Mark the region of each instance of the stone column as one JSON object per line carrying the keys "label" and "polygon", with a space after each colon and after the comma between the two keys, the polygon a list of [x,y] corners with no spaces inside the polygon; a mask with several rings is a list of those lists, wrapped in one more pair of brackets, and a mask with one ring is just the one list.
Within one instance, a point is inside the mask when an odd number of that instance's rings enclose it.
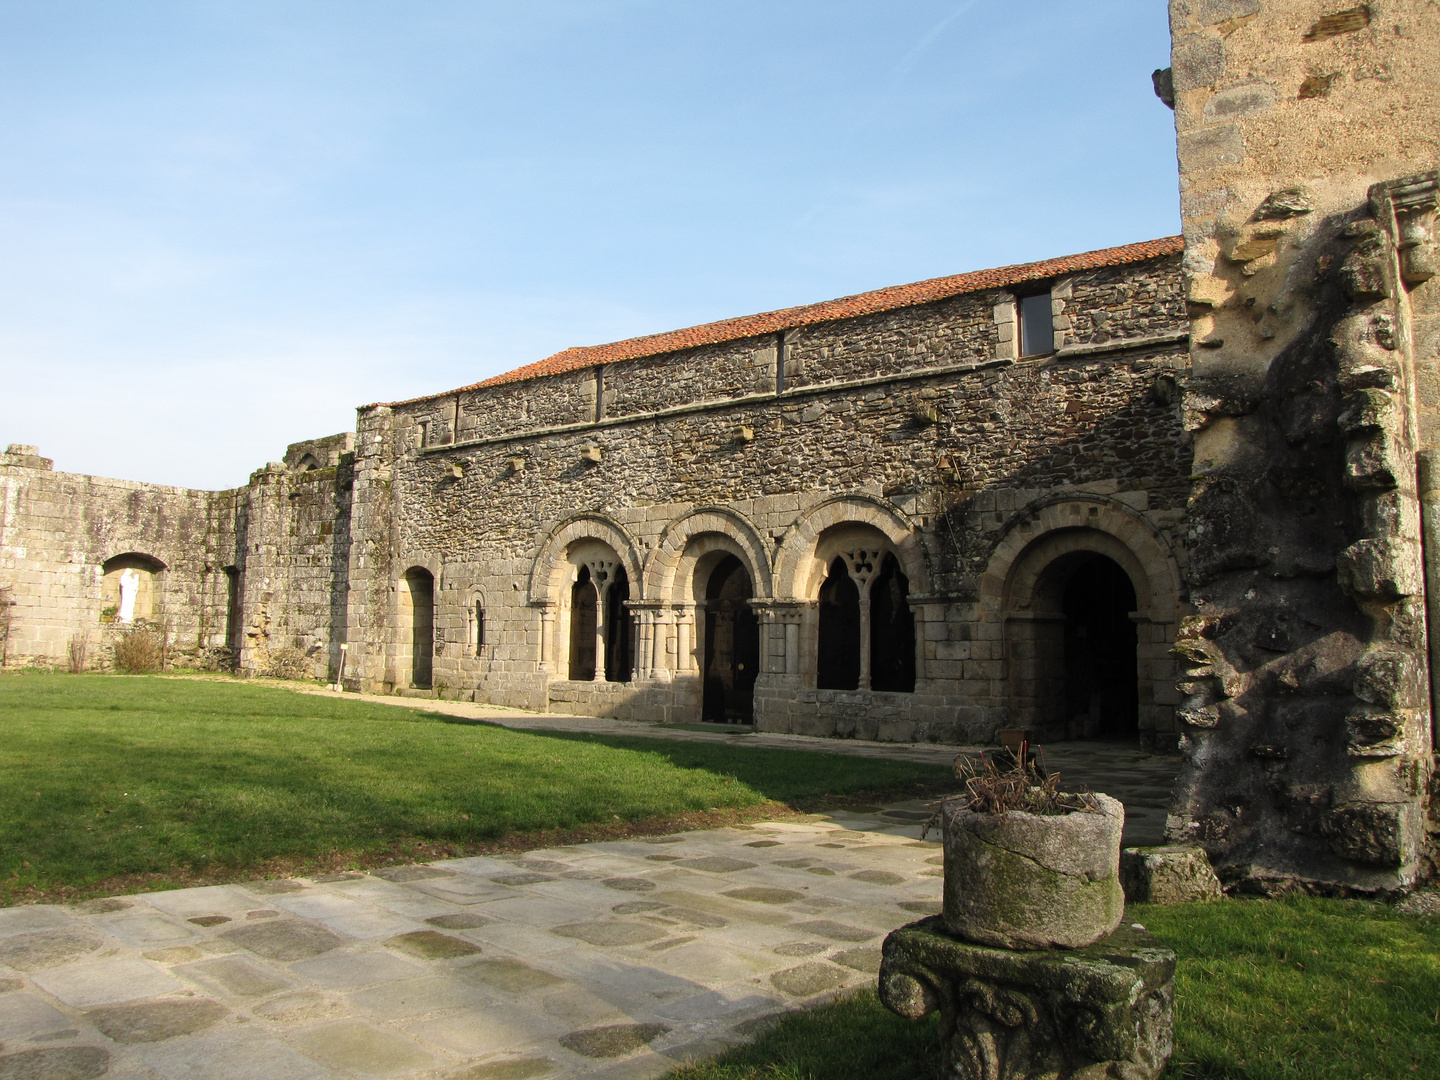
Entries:
{"label": "stone column", "polygon": [[634,657],[634,678],[649,680],[653,675],[653,640],[655,629],[653,608],[627,603],[635,617],[636,635],[637,639]]}
{"label": "stone column", "polygon": [[686,604],[677,604],[672,608],[676,629],[676,654],[675,669],[678,673],[689,674],[695,670],[694,655],[695,636],[694,631],[695,612],[693,606]]}
{"label": "stone column", "polygon": [[595,667],[592,682],[605,682],[606,652],[606,632],[608,628],[608,621],[606,617],[606,603],[607,589],[601,589],[597,583],[596,624]]}
{"label": "stone column", "polygon": [[554,603],[547,599],[535,603],[539,609],[540,629],[539,652],[539,666],[541,671],[553,674],[556,624],[556,612]]}
{"label": "stone column", "polygon": [[665,607],[655,609],[652,641],[653,649],[650,668],[652,678],[661,679],[669,677],[668,650],[670,634],[670,627],[673,621],[673,613]]}

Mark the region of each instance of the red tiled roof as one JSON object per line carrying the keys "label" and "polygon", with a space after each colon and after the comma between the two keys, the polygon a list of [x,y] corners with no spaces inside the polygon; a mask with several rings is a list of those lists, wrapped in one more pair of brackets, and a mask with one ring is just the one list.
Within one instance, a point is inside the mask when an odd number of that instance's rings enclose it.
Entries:
{"label": "red tiled roof", "polygon": [[882,289],[818,303],[718,321],[697,326],[595,346],[569,348],[536,362],[452,391],[410,400],[420,400],[563,373],[611,362],[647,357],[809,325],[903,308],[987,289],[1000,288],[1079,271],[1121,265],[1183,252],[1183,237],[1173,236],[1031,263],[965,273]]}

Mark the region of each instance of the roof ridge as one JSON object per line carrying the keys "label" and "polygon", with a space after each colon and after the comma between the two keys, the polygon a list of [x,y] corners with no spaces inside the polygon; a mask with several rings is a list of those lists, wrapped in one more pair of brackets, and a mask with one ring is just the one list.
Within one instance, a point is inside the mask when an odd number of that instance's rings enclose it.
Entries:
{"label": "roof ridge", "polygon": [[821,302],[719,320],[685,328],[629,338],[601,345],[567,347],[541,360],[457,389],[387,404],[399,405],[567,372],[611,362],[644,358],[818,323],[876,313],[1088,269],[1120,265],[1184,252],[1182,236],[1167,237],[1033,262],[944,276],[855,294]]}

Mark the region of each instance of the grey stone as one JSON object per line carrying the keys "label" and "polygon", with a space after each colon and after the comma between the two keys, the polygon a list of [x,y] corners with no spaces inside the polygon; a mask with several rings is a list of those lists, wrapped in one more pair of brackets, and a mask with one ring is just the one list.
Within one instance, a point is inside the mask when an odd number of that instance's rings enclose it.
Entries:
{"label": "grey stone", "polygon": [[94,1080],[109,1071],[110,1057],[108,1051],[97,1047],[84,1046],[31,1050],[0,1056],[0,1080]]}
{"label": "grey stone", "polygon": [[842,951],[831,955],[829,959],[833,962],[869,974],[878,974],[880,969],[882,953],[880,949],[874,948],[856,948]]}
{"label": "grey stone", "polygon": [[272,999],[254,1007],[251,1011],[261,1018],[290,1023],[310,1022],[331,1018],[339,1014],[341,1007],[321,994],[311,991],[302,991]]}
{"label": "grey stone", "polygon": [[654,901],[630,901],[615,905],[611,910],[615,913],[622,915],[639,914],[666,909],[667,905],[663,903]]}
{"label": "grey stone", "polygon": [[760,840],[758,841],[747,842],[744,846],[752,848],[764,848],[777,846],[781,846],[781,842],[772,840]]}
{"label": "grey stone", "polygon": [[495,876],[488,879],[498,884],[513,887],[525,886],[555,880],[553,876],[534,872],[520,872],[518,873]]}
{"label": "grey stone", "polygon": [[847,976],[842,970],[831,965],[820,963],[812,963],[772,974],[770,978],[773,985],[786,994],[798,998],[806,998],[837,989],[845,984]]}
{"label": "grey stone", "polygon": [[1219,127],[1202,129],[1180,133],[1178,137],[1181,145],[1181,153],[1185,154],[1195,170],[1206,170],[1239,163],[1245,159],[1246,153],[1244,141],[1240,131],[1234,124]]}
{"label": "grey stone", "polygon": [[808,942],[796,942],[779,945],[770,950],[779,955],[789,957],[806,957],[816,955],[825,951],[832,946],[824,943]]}
{"label": "grey stone", "polygon": [[383,868],[372,871],[372,875],[388,881],[400,883],[439,878],[452,877],[456,876],[455,872],[430,866],[415,865],[411,866],[399,866]]}
{"label": "grey stone", "polygon": [[13,992],[20,989],[23,984],[19,979],[0,978],[0,994]]}
{"label": "grey stone", "polygon": [[679,860],[677,865],[692,869],[713,873],[729,873],[756,867],[756,863],[724,856],[706,856]]}
{"label": "grey stone", "polygon": [[1177,93],[1212,86],[1220,77],[1224,68],[1224,46],[1219,40],[1209,39],[1176,47],[1173,53],[1172,77],[1173,87]]}
{"label": "grey stone", "polygon": [[434,1067],[438,1062],[436,1058],[408,1039],[357,1020],[347,1020],[335,1024],[293,1032],[289,1036],[305,1054],[335,1068],[353,1071],[366,1076],[392,1076]]}
{"label": "grey stone", "polygon": [[602,885],[613,890],[631,892],[646,892],[653,891],[656,887],[655,883],[645,878],[629,877],[615,877],[602,880]]}
{"label": "grey stone", "polygon": [[230,917],[219,915],[209,915],[205,916],[192,917],[186,921],[204,927],[210,927],[223,924],[232,921]]}
{"label": "grey stone", "polygon": [[665,936],[665,932],[653,927],[615,921],[597,921],[563,925],[552,928],[551,932],[559,936],[578,939],[595,946],[626,946],[650,942]]}
{"label": "grey stone", "polygon": [[816,936],[847,942],[864,942],[879,936],[879,932],[826,919],[809,921],[794,924],[792,929]]}
{"label": "grey stone", "polygon": [[665,1025],[652,1023],[611,1025],[568,1033],[560,1038],[560,1044],[578,1055],[593,1058],[615,1058],[633,1053],[672,1029]]}
{"label": "grey stone", "polygon": [[227,1015],[227,1010],[215,1002],[202,1000],[164,1000],[112,1006],[91,1010],[86,1017],[107,1037],[120,1044],[150,1043],[194,1033],[208,1028]]}
{"label": "grey stone", "polygon": [[431,930],[411,932],[393,937],[385,941],[386,945],[423,960],[448,960],[477,954],[482,951],[479,947],[467,941]]}
{"label": "grey stone", "polygon": [[90,932],[74,930],[38,931],[16,935],[0,940],[0,963],[22,972],[36,972],[60,966],[93,952],[103,944],[102,939]]}
{"label": "grey stone", "polygon": [[1007,948],[1077,947],[1092,943],[1114,930],[1122,918],[1124,899],[1117,871],[1125,811],[1116,800],[1097,794],[1098,813],[1078,811],[1060,815],[1038,815],[1017,811],[1001,814],[974,812],[956,800],[942,807],[945,849],[943,918],[950,932],[972,941]]}
{"label": "grey stone", "polygon": [[248,891],[262,895],[274,895],[294,893],[305,891],[306,887],[302,882],[289,879],[272,879],[246,883],[245,887]]}
{"label": "grey stone", "polygon": [[516,994],[551,989],[562,985],[566,982],[559,977],[516,960],[504,959],[491,960],[487,959],[468,964],[455,970],[456,975],[485,986]]}
{"label": "grey stone", "polygon": [[890,886],[903,884],[906,880],[903,876],[892,872],[880,870],[865,870],[849,874],[848,877],[854,880],[872,884]]}
{"label": "grey stone", "polygon": [[778,905],[787,904],[804,899],[804,894],[796,891],[779,888],[762,886],[750,886],[723,891],[721,895],[740,900],[770,905]]}
{"label": "grey stone", "polygon": [[70,905],[71,909],[77,913],[87,915],[106,914],[128,909],[134,906],[133,902],[114,898],[99,898],[93,900],[85,901]]}
{"label": "grey stone", "polygon": [[467,912],[429,917],[425,921],[430,924],[445,929],[459,930],[479,928],[493,922],[493,920]]}
{"label": "grey stone", "polygon": [[68,1028],[70,1023],[65,1015],[39,999],[26,994],[16,994],[12,997],[8,997],[0,1007],[0,1041],[33,1036],[43,1032],[53,1032]]}
{"label": "grey stone", "polygon": [[1121,877],[1126,900],[1131,903],[1173,904],[1222,899],[1224,895],[1221,885],[1203,849],[1191,846],[1170,845],[1157,847],[1133,847],[1122,850]]}
{"label": "grey stone", "polygon": [[923,901],[901,901],[896,906],[909,913],[926,916],[937,915],[941,913],[941,904],[937,902]]}
{"label": "grey stone", "polygon": [[110,1004],[183,991],[185,987],[178,980],[142,960],[113,958],[41,972],[33,977],[34,984],[68,1005],[79,1008]]}
{"label": "grey stone", "polygon": [[551,1075],[558,1069],[555,1063],[548,1058],[536,1057],[527,1057],[501,1061],[494,1061],[469,1066],[445,1075],[444,1080],[534,1080]]}
{"label": "grey stone", "polygon": [[942,1013],[943,1075],[960,1080],[987,1080],[997,1075],[992,1063],[1003,1060],[1006,1077],[1105,1076],[1158,1080],[1173,1049],[1172,1020],[1175,955],[1150,935],[1126,926],[1101,941],[1081,948],[1019,951],[980,946],[948,935],[940,918],[932,918],[895,930],[885,941],[879,983],[882,1003],[901,1016],[917,1019],[938,1008]]}
{"label": "grey stone", "polygon": [[344,944],[345,939],[322,926],[288,920],[240,926],[222,933],[222,937],[268,959],[283,961],[295,961],[319,956]]}
{"label": "grey stone", "polygon": [[292,987],[292,983],[241,956],[228,956],[187,964],[173,969],[175,973],[196,982],[210,990],[239,997],[260,997]]}

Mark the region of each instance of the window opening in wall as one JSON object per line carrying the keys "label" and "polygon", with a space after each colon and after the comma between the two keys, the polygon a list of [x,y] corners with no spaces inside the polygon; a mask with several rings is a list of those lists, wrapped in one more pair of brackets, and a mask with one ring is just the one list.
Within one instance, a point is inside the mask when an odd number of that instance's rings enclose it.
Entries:
{"label": "window opening in wall", "polygon": [[476,656],[482,655],[485,644],[485,635],[486,631],[484,606],[481,601],[476,600],[474,604],[475,640]]}
{"label": "window opening in wall", "polygon": [[630,682],[632,675],[633,615],[626,605],[629,595],[628,576],[623,566],[618,566],[614,578],[606,592],[605,603],[605,678],[611,682]]}
{"label": "window opening in wall", "polygon": [[1025,296],[1018,298],[1021,350],[1021,356],[1031,356],[1047,354],[1054,351],[1054,336],[1051,293],[1047,292]]}
{"label": "window opening in wall", "polygon": [[311,453],[306,453],[297,463],[296,467],[298,471],[315,471],[321,468],[319,461]]}
{"label": "window opening in wall", "polygon": [[1091,554],[1077,565],[1063,588],[1065,709],[1067,733],[1070,738],[1120,738],[1131,740],[1138,737],[1138,696],[1137,627],[1130,617],[1137,604],[1134,587],[1125,571],[1111,559],[1098,554]]}
{"label": "window opening in wall", "polygon": [[753,597],[752,581],[741,560],[729,554],[711,571],[706,588],[704,653],[705,657],[702,715],[708,721],[749,724],[754,718],[753,693],[759,666],[760,652],[758,618],[748,603]]}
{"label": "window opening in wall", "polygon": [[434,647],[434,577],[425,568],[415,567],[406,572],[405,580],[410,606],[411,686],[420,689],[431,689]]}
{"label": "window opening in wall", "polygon": [[850,576],[844,559],[837,556],[831,564],[828,575],[820,590],[817,662],[817,687],[822,689],[855,690],[859,686],[860,663],[860,600],[858,587]]}
{"label": "window opening in wall", "polygon": [[887,553],[882,564],[880,574],[871,585],[870,602],[871,686],[874,691],[913,692],[915,688],[915,637],[914,618],[908,603],[908,578],[903,573],[895,556]]}
{"label": "window opening in wall", "polygon": [[588,566],[582,566],[571,590],[569,679],[575,681],[591,681],[595,678],[596,656],[596,638],[598,622],[598,597]]}
{"label": "window opening in wall", "polygon": [[227,599],[225,645],[231,654],[231,662],[238,661],[243,637],[241,590],[241,574],[237,566],[227,566],[222,568],[227,580]]}

